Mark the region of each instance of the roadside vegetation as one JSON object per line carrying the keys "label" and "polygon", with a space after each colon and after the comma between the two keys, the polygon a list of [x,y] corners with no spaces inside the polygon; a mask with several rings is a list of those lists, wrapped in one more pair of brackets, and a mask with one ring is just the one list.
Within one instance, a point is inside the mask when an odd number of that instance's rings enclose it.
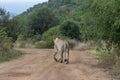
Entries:
{"label": "roadside vegetation", "polygon": [[[2,62],[11,60],[20,56],[24,54],[24,53],[18,51],[13,49],[13,44],[15,41],[17,36],[16,33],[12,33],[14,26],[15,22],[14,25],[12,21],[14,21],[9,19],[9,15],[8,12],[7,14],[5,10],[0,8],[0,64]],[[8,26],[9,24],[9,28]]]}

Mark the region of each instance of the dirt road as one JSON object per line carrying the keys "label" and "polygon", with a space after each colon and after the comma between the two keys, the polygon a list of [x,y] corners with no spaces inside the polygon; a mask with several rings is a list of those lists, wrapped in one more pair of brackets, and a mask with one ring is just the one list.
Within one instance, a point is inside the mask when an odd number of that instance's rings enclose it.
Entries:
{"label": "dirt road", "polygon": [[9,62],[7,62],[0,64],[0,80],[114,80],[104,69],[97,67],[97,59],[93,56],[89,54],[85,54],[87,53],[84,51],[70,51],[70,64],[58,63],[54,61],[52,55],[53,57],[53,50],[47,49],[18,49],[25,52],[27,53],[27,54],[16,60],[13,60]]}

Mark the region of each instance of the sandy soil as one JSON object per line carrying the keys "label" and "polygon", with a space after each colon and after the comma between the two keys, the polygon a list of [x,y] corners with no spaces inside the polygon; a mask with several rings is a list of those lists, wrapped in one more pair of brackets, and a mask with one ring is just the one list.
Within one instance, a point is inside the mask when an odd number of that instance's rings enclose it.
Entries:
{"label": "sandy soil", "polygon": [[99,68],[97,65],[97,60],[95,56],[91,55],[86,53],[86,51],[70,51],[70,64],[58,63],[53,60],[53,50],[51,49],[20,49],[18,50],[23,51],[27,53],[27,54],[18,59],[7,62],[0,64],[0,80],[115,80],[111,75],[102,68]]}

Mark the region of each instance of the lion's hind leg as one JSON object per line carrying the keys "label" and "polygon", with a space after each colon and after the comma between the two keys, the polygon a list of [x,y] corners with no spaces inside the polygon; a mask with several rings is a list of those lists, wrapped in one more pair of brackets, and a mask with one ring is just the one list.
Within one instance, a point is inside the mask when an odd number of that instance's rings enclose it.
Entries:
{"label": "lion's hind leg", "polygon": [[65,52],[65,59],[64,60],[65,64],[69,64],[69,50]]}

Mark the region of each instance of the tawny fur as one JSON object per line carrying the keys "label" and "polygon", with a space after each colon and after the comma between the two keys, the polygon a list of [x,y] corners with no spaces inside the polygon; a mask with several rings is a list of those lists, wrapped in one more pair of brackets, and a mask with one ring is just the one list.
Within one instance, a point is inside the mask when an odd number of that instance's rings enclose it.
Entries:
{"label": "tawny fur", "polygon": [[[56,38],[54,41],[54,60],[57,62],[62,62],[60,63],[65,62],[67,65],[69,62],[69,46],[68,41],[64,40],[59,39],[61,38]],[[59,58],[58,60],[56,57],[56,56],[58,53],[60,57]],[[63,58],[64,58],[64,59],[63,60]]]}

